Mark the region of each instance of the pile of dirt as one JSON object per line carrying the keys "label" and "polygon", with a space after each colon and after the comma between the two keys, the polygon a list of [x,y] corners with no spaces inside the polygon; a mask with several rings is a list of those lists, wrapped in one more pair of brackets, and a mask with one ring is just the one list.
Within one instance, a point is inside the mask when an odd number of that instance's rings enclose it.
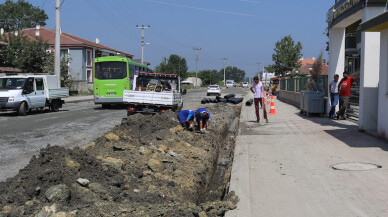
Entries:
{"label": "pile of dirt", "polygon": [[[192,132],[185,130],[179,125],[176,113],[170,112],[153,115],[147,115],[137,114],[130,117],[104,135],[87,145],[84,150],[79,148],[71,150],[58,147],[49,147],[42,149],[39,155],[31,159],[31,163],[16,176],[0,184],[0,203],[2,207],[0,211],[1,216],[75,216],[223,216],[226,211],[236,208],[237,196],[225,194],[229,177],[214,178],[220,159],[219,154],[221,150],[225,150],[228,138],[228,128],[236,112],[235,106],[217,104],[206,106],[211,114],[211,121],[209,129],[206,133]],[[230,171],[231,166],[222,169]],[[211,192],[212,196],[208,196],[205,192]],[[214,185],[215,180],[220,185]]]}

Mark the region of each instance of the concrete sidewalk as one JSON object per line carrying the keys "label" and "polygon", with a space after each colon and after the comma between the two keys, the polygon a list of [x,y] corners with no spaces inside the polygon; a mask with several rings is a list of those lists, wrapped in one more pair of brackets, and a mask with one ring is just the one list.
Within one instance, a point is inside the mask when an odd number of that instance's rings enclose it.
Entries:
{"label": "concrete sidewalk", "polygon": [[[235,191],[240,199],[237,209],[227,213],[227,217],[245,217],[254,216],[273,217],[293,216],[297,217],[306,216],[310,217],[317,216],[388,216],[388,146],[387,142],[358,131],[355,123],[348,121],[340,121],[317,117],[304,117],[299,114],[299,109],[279,101],[275,100],[276,115],[269,115],[270,124],[255,123],[254,106],[246,107],[245,102],[241,114],[239,134],[236,139],[236,146],[231,180],[230,191]],[[348,163],[351,162],[360,162],[378,164],[383,168],[361,171],[353,171],[333,170],[332,166],[339,163]]]}
{"label": "concrete sidewalk", "polygon": [[86,101],[90,101],[94,100],[94,96],[92,95],[87,95],[85,96],[69,96],[68,98],[64,98],[65,103],[73,103]]}

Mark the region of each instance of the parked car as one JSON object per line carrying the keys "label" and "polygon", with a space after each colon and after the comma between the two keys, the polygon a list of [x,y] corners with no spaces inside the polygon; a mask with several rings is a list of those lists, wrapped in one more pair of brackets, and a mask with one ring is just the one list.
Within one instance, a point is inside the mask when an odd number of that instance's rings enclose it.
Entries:
{"label": "parked car", "polygon": [[221,94],[221,87],[220,89],[219,85],[210,85],[207,90],[207,96],[214,95],[220,96]]}
{"label": "parked car", "polygon": [[248,86],[248,82],[243,82],[242,84],[244,88],[247,88]]}

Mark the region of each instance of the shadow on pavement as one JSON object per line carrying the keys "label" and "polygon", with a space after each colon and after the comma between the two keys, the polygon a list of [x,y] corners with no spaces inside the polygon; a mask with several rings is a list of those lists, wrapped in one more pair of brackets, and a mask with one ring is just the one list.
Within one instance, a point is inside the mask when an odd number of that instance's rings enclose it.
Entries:
{"label": "shadow on pavement", "polygon": [[349,119],[345,120],[333,120],[326,117],[307,117],[299,113],[295,113],[300,117],[306,120],[313,122],[322,126],[331,126],[336,127],[341,129],[323,130],[325,132],[348,145],[349,147],[360,148],[366,148],[377,147],[384,151],[388,151],[388,142],[380,138],[372,136],[362,131],[358,130],[358,126],[356,121],[350,120]]}
{"label": "shadow on pavement", "polygon": [[388,151],[388,145],[387,141],[384,140],[367,134],[359,131],[355,132],[353,130],[345,129],[339,129],[335,130],[324,130],[325,132],[343,142],[349,146],[349,147],[360,148],[369,148],[376,147],[382,149],[380,150]]}

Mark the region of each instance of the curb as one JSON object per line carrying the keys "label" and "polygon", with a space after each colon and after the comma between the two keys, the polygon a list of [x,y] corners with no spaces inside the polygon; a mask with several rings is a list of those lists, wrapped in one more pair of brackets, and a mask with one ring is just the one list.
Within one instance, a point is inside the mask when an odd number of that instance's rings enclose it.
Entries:
{"label": "curb", "polygon": [[[249,150],[249,144],[244,143],[240,140],[242,139],[238,132],[236,139],[232,170],[231,174],[229,192],[234,191],[236,196],[238,196],[239,200],[237,204],[237,208],[235,210],[231,210],[225,213],[225,217],[251,217],[251,209],[250,186],[250,173]],[[249,94],[244,94],[244,100],[242,103],[241,116],[240,114],[239,126],[241,126],[242,119],[241,117],[246,109],[250,107],[244,105],[246,101],[247,101],[249,97],[245,97]]]}
{"label": "curb", "polygon": [[88,101],[93,101],[93,97],[91,98],[76,99],[67,99],[69,98],[64,99],[65,103],[76,103]]}

